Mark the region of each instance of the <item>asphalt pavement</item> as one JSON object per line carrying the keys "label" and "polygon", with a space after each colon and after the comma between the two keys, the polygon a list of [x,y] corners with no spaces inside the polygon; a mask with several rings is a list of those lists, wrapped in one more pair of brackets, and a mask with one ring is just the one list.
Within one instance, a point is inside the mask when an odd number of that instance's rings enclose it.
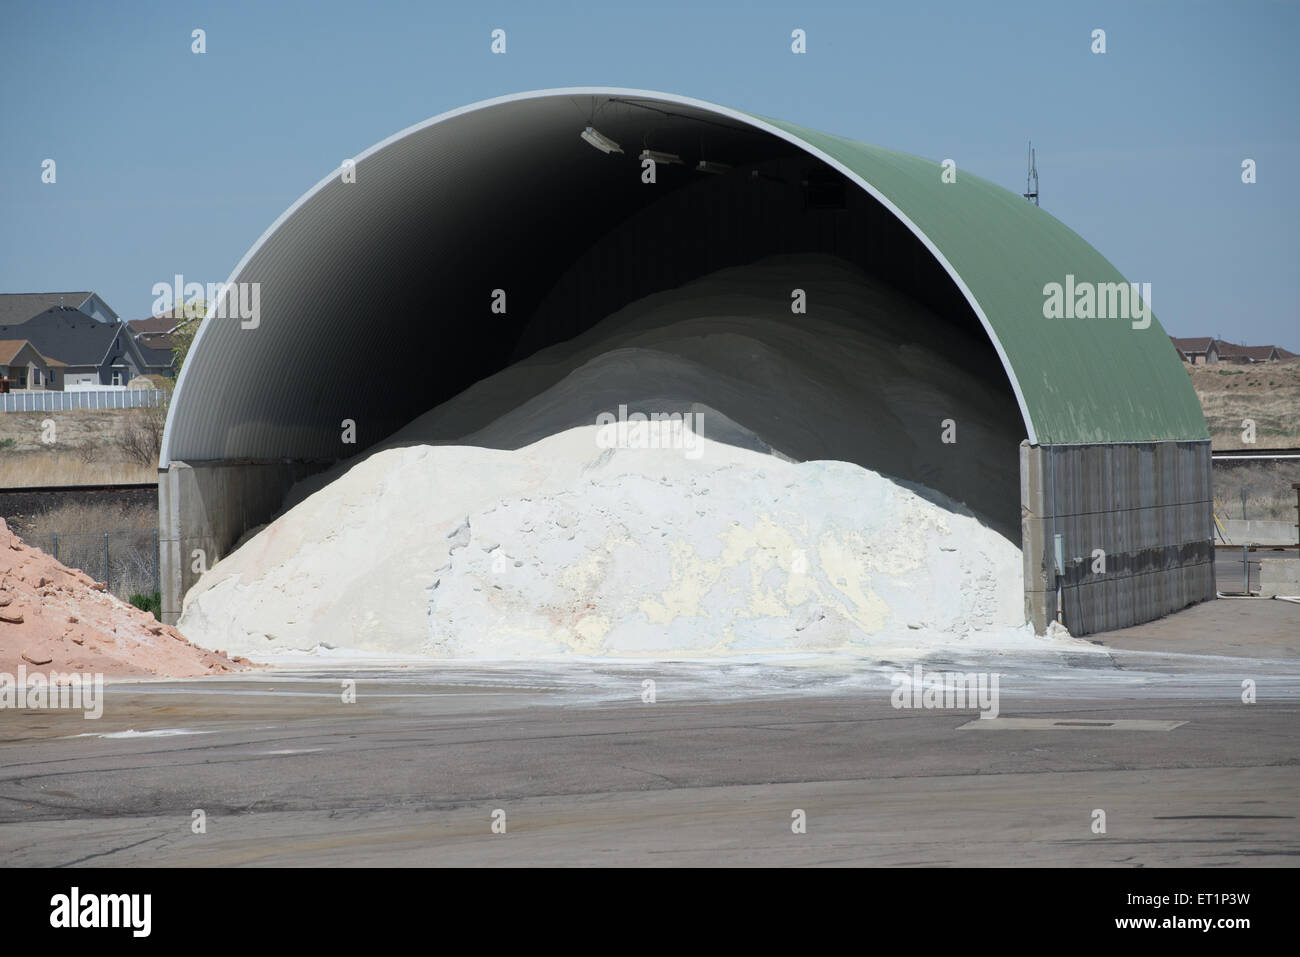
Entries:
{"label": "asphalt pavement", "polygon": [[[1002,673],[1000,716],[1037,722],[983,720],[970,708],[895,707],[896,675],[913,662],[716,662],[297,668],[252,677],[112,684],[98,721],[67,710],[0,711],[0,864],[9,866],[474,865],[817,865],[1294,866],[1300,859],[1300,702],[1299,605],[1218,601],[1136,629],[1107,634],[1095,654],[958,654],[925,658],[925,669]],[[1247,635],[1230,648],[1220,638],[1232,627]]]}

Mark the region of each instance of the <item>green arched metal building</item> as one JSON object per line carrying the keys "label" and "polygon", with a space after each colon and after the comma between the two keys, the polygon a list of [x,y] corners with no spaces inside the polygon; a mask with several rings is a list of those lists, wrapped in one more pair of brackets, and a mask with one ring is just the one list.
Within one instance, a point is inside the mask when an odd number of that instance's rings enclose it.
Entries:
{"label": "green arched metal building", "polygon": [[[1058,611],[1077,634],[1149,620],[1214,594],[1210,445],[1199,403],[1169,339],[1115,268],[1070,228],[1015,194],[958,169],[953,177],[938,163],[671,94],[609,88],[576,88],[513,94],[449,112],[394,135],[328,175],[281,216],[245,255],[228,282],[258,288],[256,316],[227,307],[203,323],[182,373],[169,415],[159,464],[164,612],[173,621],[195,573],[192,554],[201,548],[209,561],[275,512],[292,482],[358,449],[339,446],[339,423],[347,417],[364,426],[360,449],[379,441],[419,414],[526,354],[575,335],[625,304],[716,270],[778,253],[827,252],[856,264],[924,305],[936,317],[933,335],[978,330],[988,355],[973,355],[992,394],[1006,395],[1019,408],[1019,532],[1025,556],[1027,617],[1041,629]],[[1109,308],[1110,318],[1046,318],[1045,306],[1051,286],[1096,291],[1094,313]],[[650,188],[641,181],[638,155],[643,148],[674,156]],[[493,321],[486,308],[490,289],[510,288],[512,321]],[[589,126],[622,148],[622,155],[592,148],[578,137]]]}

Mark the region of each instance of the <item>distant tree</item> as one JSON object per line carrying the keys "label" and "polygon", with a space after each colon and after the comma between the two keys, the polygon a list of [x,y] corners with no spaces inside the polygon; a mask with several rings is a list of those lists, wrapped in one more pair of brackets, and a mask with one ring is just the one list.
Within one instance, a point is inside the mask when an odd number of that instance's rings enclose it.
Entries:
{"label": "distant tree", "polygon": [[173,314],[184,323],[172,334],[173,352],[175,373],[178,378],[183,365],[199,327],[210,306],[205,299],[196,298],[180,306]]}
{"label": "distant tree", "polygon": [[201,320],[196,321],[189,321],[172,333],[171,337],[175,374],[178,378]]}

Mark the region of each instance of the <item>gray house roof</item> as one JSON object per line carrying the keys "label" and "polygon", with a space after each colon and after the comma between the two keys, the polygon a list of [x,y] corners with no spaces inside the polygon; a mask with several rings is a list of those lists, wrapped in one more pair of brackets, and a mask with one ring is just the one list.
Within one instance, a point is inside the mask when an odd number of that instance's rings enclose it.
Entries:
{"label": "gray house roof", "polygon": [[149,370],[162,372],[166,374],[170,374],[174,358],[173,350],[154,348],[137,340],[136,346]]}
{"label": "gray house roof", "polygon": [[77,310],[94,294],[88,290],[74,292],[18,293],[0,294],[0,326],[19,324],[48,309],[62,305]]}
{"label": "gray house roof", "polygon": [[26,338],[42,355],[60,360],[70,366],[92,366],[97,368],[104,364],[111,350],[116,354],[129,353],[137,367],[148,365],[123,322],[107,323],[98,321],[70,306],[48,309],[20,323],[8,324],[0,323],[0,339]]}

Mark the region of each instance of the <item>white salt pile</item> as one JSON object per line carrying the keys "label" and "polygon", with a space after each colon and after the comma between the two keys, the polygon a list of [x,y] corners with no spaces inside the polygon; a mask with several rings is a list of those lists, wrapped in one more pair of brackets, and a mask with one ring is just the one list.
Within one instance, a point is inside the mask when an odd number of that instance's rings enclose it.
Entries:
{"label": "white salt pile", "polygon": [[716,653],[839,647],[887,629],[921,628],[951,635],[1022,622],[1020,550],[968,514],[943,509],[877,474],[843,462],[791,463],[704,439],[697,459],[671,449],[599,449],[593,426],[568,431],[516,452],[456,447],[418,447],[380,452],[273,523],[205,576],[188,597],[181,629],[196,640],[241,652],[309,649],[319,644],[381,653],[468,657],[534,656],[561,653],[648,655],[683,652]]}
{"label": "white salt pile", "polygon": [[[564,654],[646,656],[703,655],[860,647],[897,635],[941,639],[1017,627],[1023,622],[1021,558],[1005,533],[1016,508],[1016,408],[953,360],[961,342],[918,343],[917,330],[932,328],[918,308],[833,259],[785,258],[730,271],[636,302],[573,340],[541,351],[430,411],[369,456],[303,483],[290,498],[294,506],[208,572],[187,596],[180,629],[198,643],[253,655],[328,646],[374,653],[486,658]],[[596,419],[622,406],[645,412],[694,412],[706,438],[678,430],[686,448],[611,448]],[[854,462],[925,478],[926,486],[959,492],[970,509],[930,489],[906,486]],[[790,314],[789,289],[808,289],[809,315]],[[945,447],[938,440],[941,419],[958,420],[959,442]]]}
{"label": "white salt pile", "polygon": [[[378,447],[445,443],[516,450],[558,432],[594,423],[601,412],[616,412],[620,404],[644,411],[687,411],[694,403],[713,411],[704,424],[704,436],[801,461],[832,460],[852,462],[889,476],[906,476],[967,505],[1014,542],[1020,539],[1018,443],[1025,436],[1019,410],[999,367],[992,374],[1002,387],[991,387],[988,372],[973,373],[963,361],[979,347],[996,367],[997,359],[988,347],[939,322],[921,306],[837,258],[810,255],[772,257],[751,265],[730,269],[632,303],[573,339],[551,346],[479,382],[420,417]],[[347,463],[302,483],[291,503],[320,488],[351,466]],[[807,314],[791,313],[791,289],[807,293]],[[944,419],[956,422],[956,444],[940,442]]]}

